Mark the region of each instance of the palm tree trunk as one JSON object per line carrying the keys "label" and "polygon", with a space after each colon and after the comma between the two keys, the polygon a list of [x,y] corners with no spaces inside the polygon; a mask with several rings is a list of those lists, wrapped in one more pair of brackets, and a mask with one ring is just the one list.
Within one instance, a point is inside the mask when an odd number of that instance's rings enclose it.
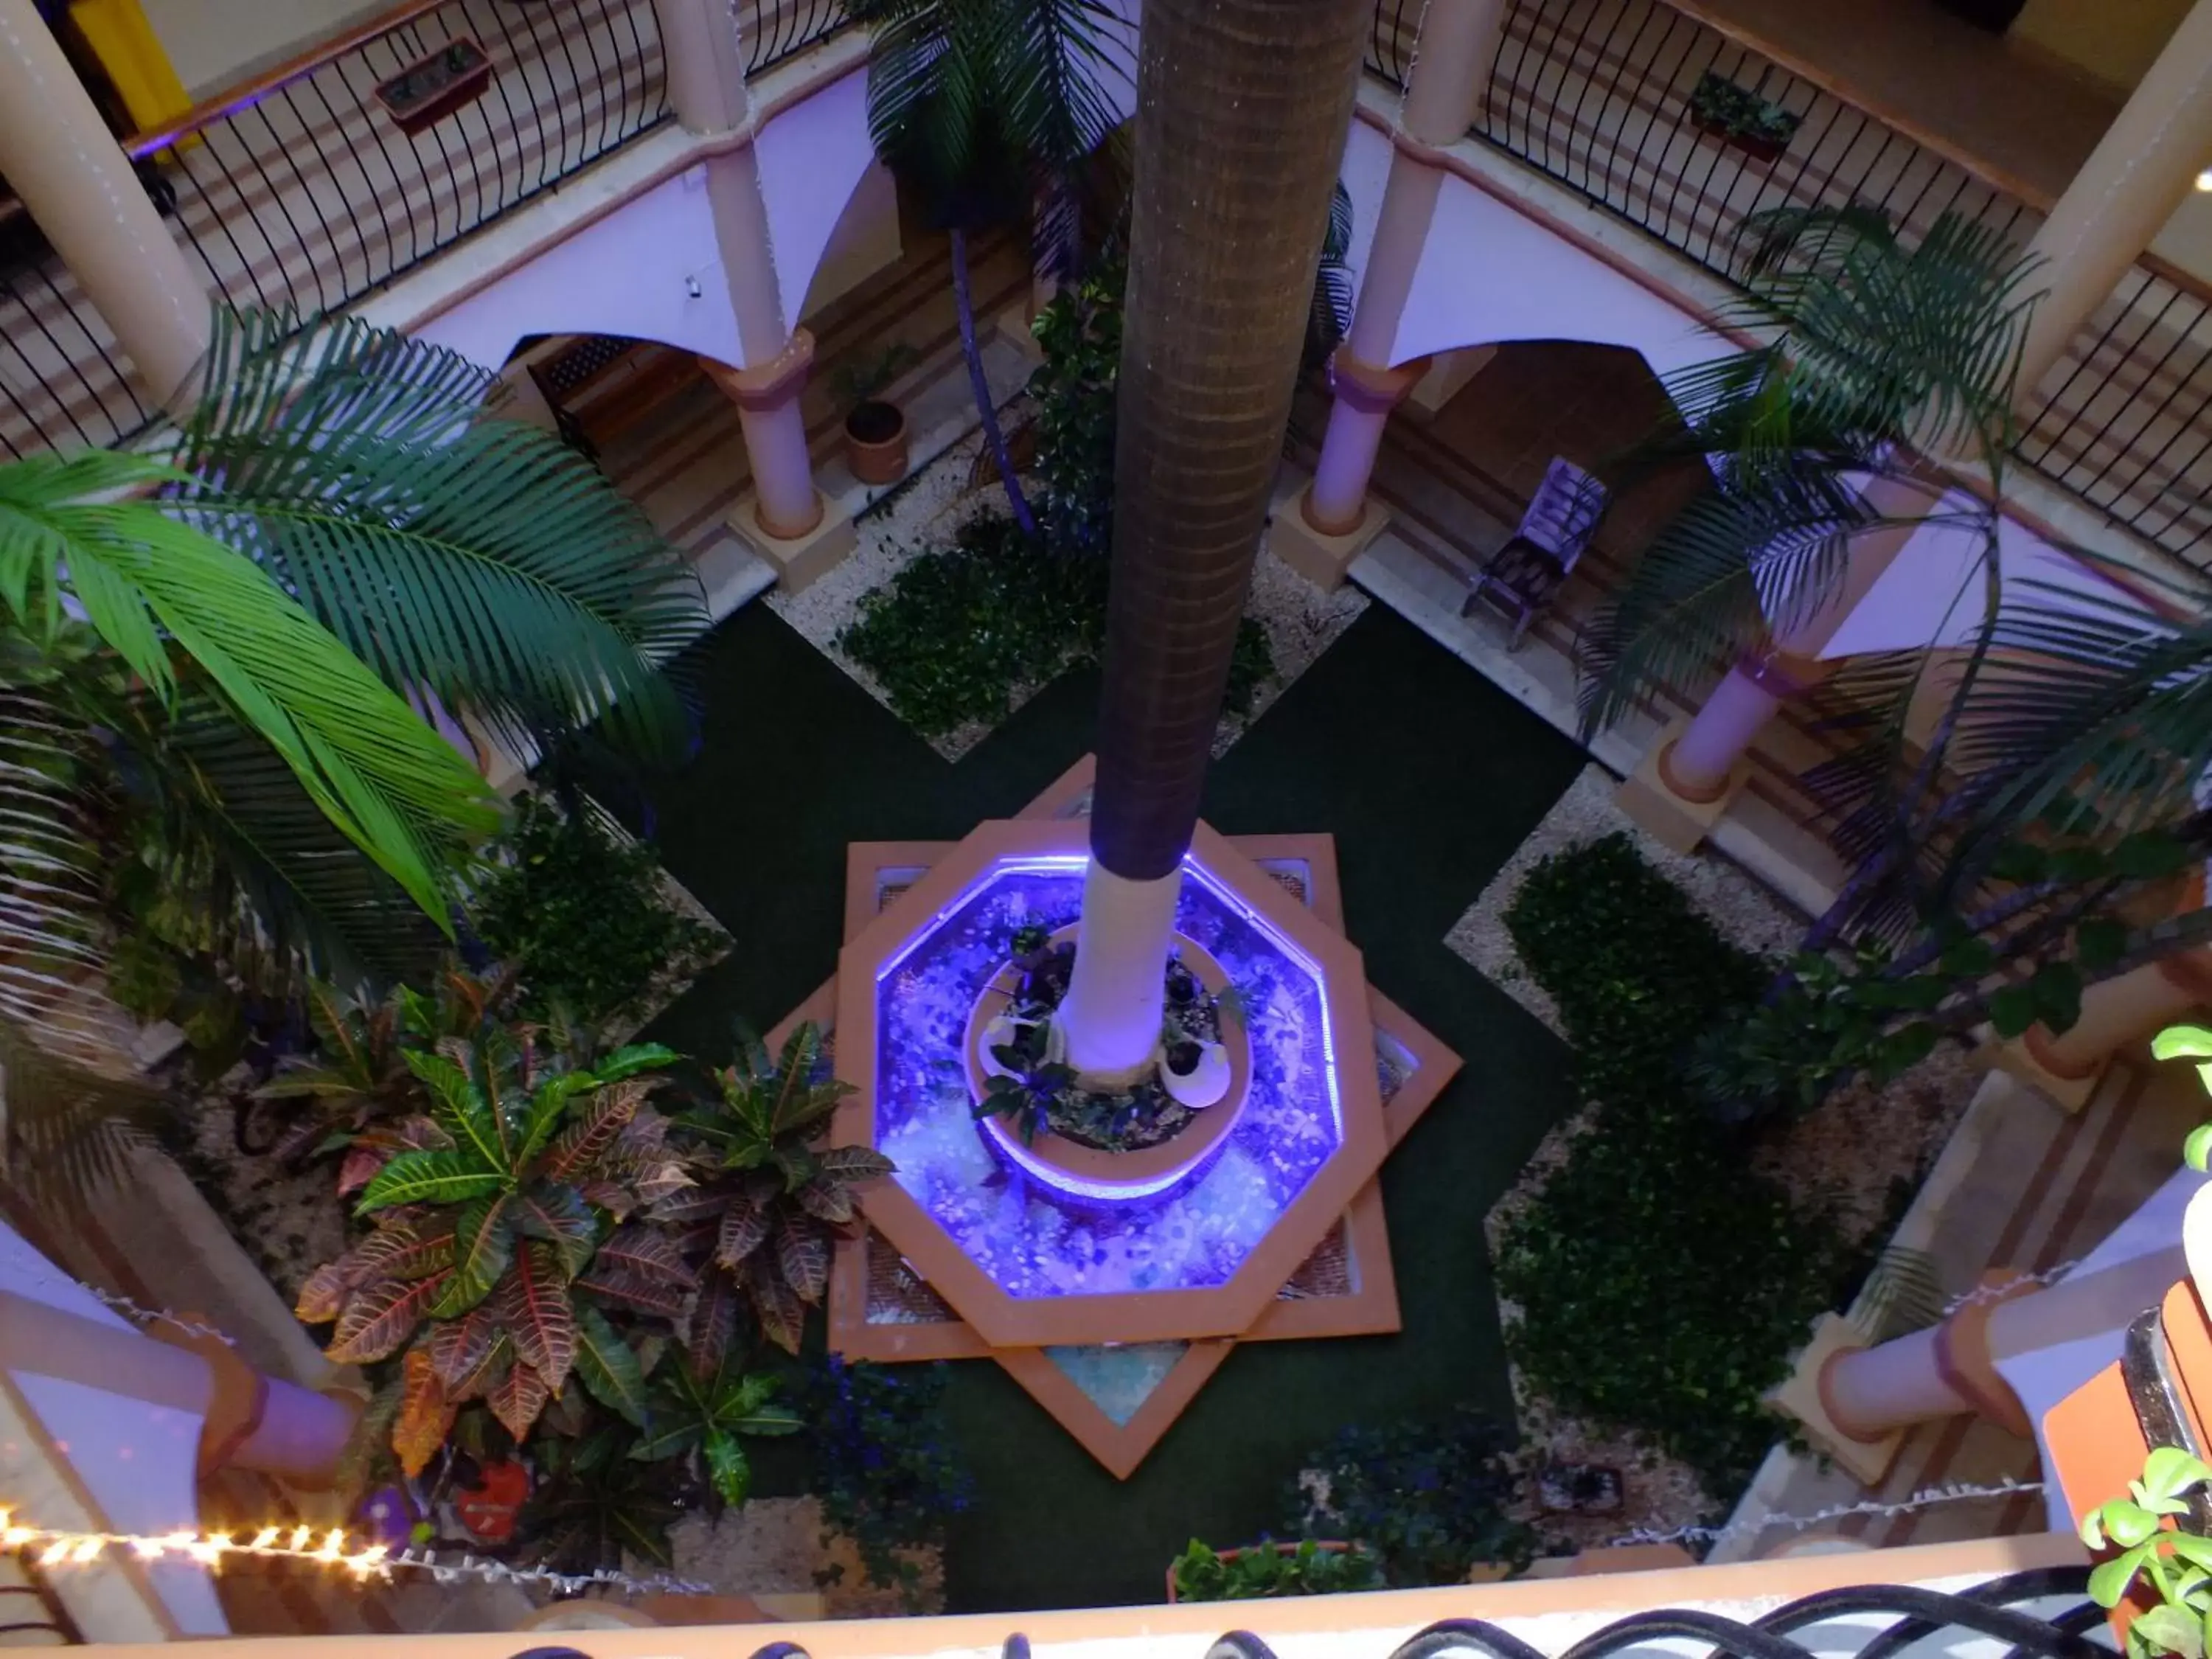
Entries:
{"label": "palm tree trunk", "polygon": [[1092,1076],[1114,1076],[1139,1066],[1158,1036],[1164,963],[1182,859],[1191,841],[1236,635],[1281,452],[1333,191],[1357,86],[1360,46],[1370,7],[1362,0],[1147,0],[1141,33],[1130,268],[1118,389],[1115,544],[1089,878],[1075,977],[1064,1008],[1073,1061]]}
{"label": "palm tree trunk", "polygon": [[950,233],[953,282],[961,343],[986,440],[1001,476],[1013,517],[1025,535],[1035,536],[1035,518],[1018,483],[997,413],[982,362],[975,328],[965,232],[955,227]]}

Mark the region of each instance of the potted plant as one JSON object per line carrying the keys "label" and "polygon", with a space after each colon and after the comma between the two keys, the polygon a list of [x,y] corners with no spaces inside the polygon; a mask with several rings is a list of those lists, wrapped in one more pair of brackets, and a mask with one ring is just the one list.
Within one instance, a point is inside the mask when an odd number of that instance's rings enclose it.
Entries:
{"label": "potted plant", "polygon": [[902,343],[891,345],[876,356],[845,364],[837,370],[831,383],[837,396],[847,406],[844,425],[848,466],[856,480],[872,485],[890,485],[904,477],[908,468],[908,428],[903,411],[881,394],[919,356],[912,347]]}
{"label": "potted plant", "polygon": [[411,137],[479,97],[489,83],[493,64],[480,44],[464,35],[413,62],[376,88],[376,96],[403,131]]}
{"label": "potted plant", "polygon": [[1803,118],[1717,74],[1709,71],[1700,78],[1689,100],[1692,125],[1760,162],[1771,162],[1782,155]]}
{"label": "potted plant", "polygon": [[1166,1591],[1168,1602],[1228,1601],[1375,1590],[1386,1588],[1379,1559],[1363,1547],[1336,1540],[1275,1541],[1264,1538],[1255,1545],[1217,1551],[1195,1538],[1166,1571]]}

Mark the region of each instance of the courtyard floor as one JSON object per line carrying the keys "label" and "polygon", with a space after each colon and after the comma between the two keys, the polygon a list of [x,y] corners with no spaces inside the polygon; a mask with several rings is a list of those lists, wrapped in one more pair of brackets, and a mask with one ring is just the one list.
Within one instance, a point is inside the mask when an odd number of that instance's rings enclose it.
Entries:
{"label": "courtyard floor", "polygon": [[[975,1505],[954,1523],[945,1568],[953,1612],[1156,1601],[1164,1565],[1194,1534],[1226,1546],[1281,1526],[1288,1486],[1304,1455],[1346,1425],[1438,1412],[1463,1401],[1508,1413],[1507,1377],[1480,1221],[1570,1099],[1565,1047],[1443,942],[1453,924],[1581,769],[1584,758],[1564,737],[1395,615],[1376,606],[1351,628],[1215,768],[1204,811],[1224,834],[1325,830],[1335,836],[1348,929],[1374,983],[1464,1058],[1466,1066],[1383,1171],[1405,1328],[1394,1337],[1241,1346],[1132,1479],[1118,1482],[990,1361],[955,1364],[946,1400],[956,1437],[977,1483]],[[1090,748],[1097,682],[1087,671],[1063,676],[957,763],[945,762],[766,607],[745,607],[688,660],[704,714],[699,757],[686,770],[651,785],[659,847],[671,872],[733,932],[739,946],[657,1023],[653,1034],[692,1053],[726,1054],[737,1019],[765,1030],[833,971],[842,929],[846,844],[855,840],[954,839],[986,817],[1012,816]]]}

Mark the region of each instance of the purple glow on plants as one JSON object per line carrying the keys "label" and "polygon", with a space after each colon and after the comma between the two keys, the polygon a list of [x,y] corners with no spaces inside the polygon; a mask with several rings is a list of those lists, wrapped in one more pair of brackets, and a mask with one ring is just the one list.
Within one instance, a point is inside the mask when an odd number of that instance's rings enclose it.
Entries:
{"label": "purple glow on plants", "polygon": [[1226,1282],[1313,1179],[1344,1139],[1335,1047],[1320,966],[1194,859],[1187,859],[1176,927],[1217,959],[1244,996],[1254,1066],[1243,1114],[1198,1178],[1132,1197],[1125,1188],[1091,1194],[1073,1175],[1018,1157],[1009,1163],[975,1121],[960,1047],[975,1000],[1010,957],[1014,931],[1024,926],[1061,927],[1078,918],[1086,859],[1077,854],[1025,856],[1000,863],[927,920],[876,976],[875,1143],[897,1162],[896,1181],[995,1283],[1015,1298],[1212,1288]]}

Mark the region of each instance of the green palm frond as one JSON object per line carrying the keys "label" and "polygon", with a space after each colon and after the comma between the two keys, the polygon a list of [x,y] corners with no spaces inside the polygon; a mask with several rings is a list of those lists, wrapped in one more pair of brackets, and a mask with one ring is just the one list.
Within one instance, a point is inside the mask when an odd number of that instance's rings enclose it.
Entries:
{"label": "green palm frond", "polygon": [[687,730],[682,706],[657,667],[702,634],[709,622],[697,575],[638,508],[553,434],[519,422],[478,416],[494,377],[454,354],[346,319],[295,327],[290,318],[251,313],[218,319],[208,371],[211,393],[185,423],[177,459],[185,471],[164,501],[172,515],[242,550],[395,690],[411,698],[427,687],[450,707],[477,713],[501,734],[602,723],[635,749],[671,756],[680,750]]}
{"label": "green palm frond", "polygon": [[2012,393],[2033,296],[2032,264],[1991,229],[1947,214],[1916,244],[1907,246],[1879,212],[1857,209],[1782,210],[1753,216],[1747,295],[1722,322],[1759,332],[1760,344],[1673,374],[1665,384],[1679,417],[1611,470],[1624,479],[1698,456],[1714,480],[1654,540],[1589,631],[1583,646],[1583,725],[1586,736],[1624,716],[1655,682],[1687,690],[1702,684],[1738,653],[1801,628],[1838,597],[1855,542],[1949,517],[1978,532],[1987,551],[1982,579],[1995,584],[1993,510],[1978,503],[1909,518],[1884,517],[1864,494],[1871,480],[1912,477],[1912,451],[1969,457],[1998,477],[2013,438]]}
{"label": "green palm frond", "polygon": [[442,918],[441,872],[449,861],[444,845],[490,831],[499,818],[483,780],[340,641],[248,559],[137,492],[179,481],[175,471],[143,458],[90,451],[63,458],[38,455],[0,469],[0,588],[23,627],[52,635],[57,611],[40,596],[73,596],[93,629],[161,698],[175,694],[171,642],[196,662],[234,712],[283,756],[321,810],[431,914]]}
{"label": "green palm frond", "polygon": [[0,1101],[0,1178],[38,1203],[48,1204],[64,1215],[122,1175],[131,1152],[149,1142],[151,1131],[173,1109],[173,1103],[158,1088],[134,1078],[112,1075],[58,1055],[13,1020],[0,1016],[0,1067],[7,1082]]}

